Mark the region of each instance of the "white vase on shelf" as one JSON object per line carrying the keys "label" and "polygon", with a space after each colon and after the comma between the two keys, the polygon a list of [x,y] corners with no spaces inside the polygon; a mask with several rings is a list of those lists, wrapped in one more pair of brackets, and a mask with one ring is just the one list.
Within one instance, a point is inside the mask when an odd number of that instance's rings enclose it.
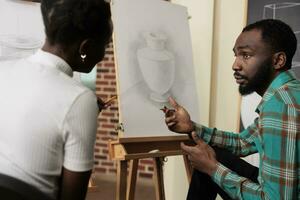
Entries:
{"label": "white vase on shelf", "polygon": [[167,38],[163,34],[148,32],[144,34],[147,46],[144,48],[138,49],[137,53],[138,63],[144,79],[147,85],[151,91],[150,98],[157,102],[167,102],[170,95],[169,92],[171,88],[174,81],[175,75],[175,64],[174,57],[172,53],[165,49],[165,43]]}

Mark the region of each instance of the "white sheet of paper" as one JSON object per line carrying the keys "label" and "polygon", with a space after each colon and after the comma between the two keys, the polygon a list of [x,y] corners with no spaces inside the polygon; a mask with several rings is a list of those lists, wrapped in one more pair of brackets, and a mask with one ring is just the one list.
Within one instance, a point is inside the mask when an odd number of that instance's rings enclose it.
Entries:
{"label": "white sheet of paper", "polygon": [[[167,103],[159,101],[158,93],[163,93],[167,88],[167,92],[161,96],[166,96],[170,95],[174,98],[189,111],[192,119],[199,120],[198,102],[193,62],[191,41],[188,20],[187,8],[169,2],[158,0],[113,0],[112,5],[112,11],[114,27],[114,42],[118,76],[120,104],[120,118],[124,128],[124,137],[168,136],[176,134],[168,130],[164,122],[164,113],[159,109],[166,105],[170,107]],[[149,46],[146,39],[149,38],[149,34],[153,36],[152,40],[147,40],[156,43]],[[164,40],[163,50],[159,46],[157,40]],[[141,63],[141,57],[147,57],[148,61]],[[142,51],[151,52],[146,55],[145,53],[137,53]],[[159,50],[153,51],[153,46]],[[168,56],[173,61],[167,60]],[[148,34],[148,38],[144,36]],[[160,51],[161,55],[157,55]]]}

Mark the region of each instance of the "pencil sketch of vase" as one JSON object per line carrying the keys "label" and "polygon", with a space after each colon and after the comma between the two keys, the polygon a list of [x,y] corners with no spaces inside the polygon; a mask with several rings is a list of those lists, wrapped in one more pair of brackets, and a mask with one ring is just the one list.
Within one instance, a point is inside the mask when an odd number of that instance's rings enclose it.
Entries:
{"label": "pencil sketch of vase", "polygon": [[0,60],[6,60],[22,58],[27,57],[35,53],[42,45],[42,41],[28,36],[22,35],[16,35],[10,34],[12,35],[6,35],[0,34]]}
{"label": "pencil sketch of vase", "polygon": [[147,85],[151,91],[150,98],[157,102],[167,102],[170,95],[169,92],[173,84],[175,76],[175,66],[174,57],[172,53],[165,49],[165,43],[167,39],[165,35],[159,33],[155,33],[147,32],[144,36],[147,46],[144,48],[138,49],[137,53],[138,63],[144,79]]}

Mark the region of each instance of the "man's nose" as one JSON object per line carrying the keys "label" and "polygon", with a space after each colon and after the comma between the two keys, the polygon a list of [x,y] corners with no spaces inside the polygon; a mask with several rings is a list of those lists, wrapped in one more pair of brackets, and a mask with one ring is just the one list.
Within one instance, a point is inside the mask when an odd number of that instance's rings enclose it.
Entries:
{"label": "man's nose", "polygon": [[237,71],[241,70],[242,66],[240,61],[237,56],[234,61],[232,66],[232,70]]}

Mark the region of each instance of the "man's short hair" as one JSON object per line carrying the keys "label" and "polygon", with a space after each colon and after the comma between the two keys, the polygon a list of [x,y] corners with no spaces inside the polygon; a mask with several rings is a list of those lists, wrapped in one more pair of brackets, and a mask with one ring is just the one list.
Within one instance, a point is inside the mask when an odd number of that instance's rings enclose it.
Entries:
{"label": "man's short hair", "polygon": [[110,4],[102,0],[41,0],[41,9],[44,23],[45,27],[45,31],[48,41],[52,44],[59,44],[66,47],[76,42],[80,42],[81,40],[89,38],[98,40],[105,45],[110,39],[112,31]]}
{"label": "man's short hair", "polygon": [[297,40],[295,35],[293,31],[290,26],[283,22],[279,20],[273,19],[267,19],[259,21],[258,21],[245,27],[242,32],[253,30],[253,29],[257,29],[261,31],[263,41],[267,44],[268,44],[271,49],[272,53],[281,52],[279,51],[285,52],[287,58],[285,67],[286,66],[287,68],[291,68],[292,64],[292,60],[294,55],[297,48]]}

